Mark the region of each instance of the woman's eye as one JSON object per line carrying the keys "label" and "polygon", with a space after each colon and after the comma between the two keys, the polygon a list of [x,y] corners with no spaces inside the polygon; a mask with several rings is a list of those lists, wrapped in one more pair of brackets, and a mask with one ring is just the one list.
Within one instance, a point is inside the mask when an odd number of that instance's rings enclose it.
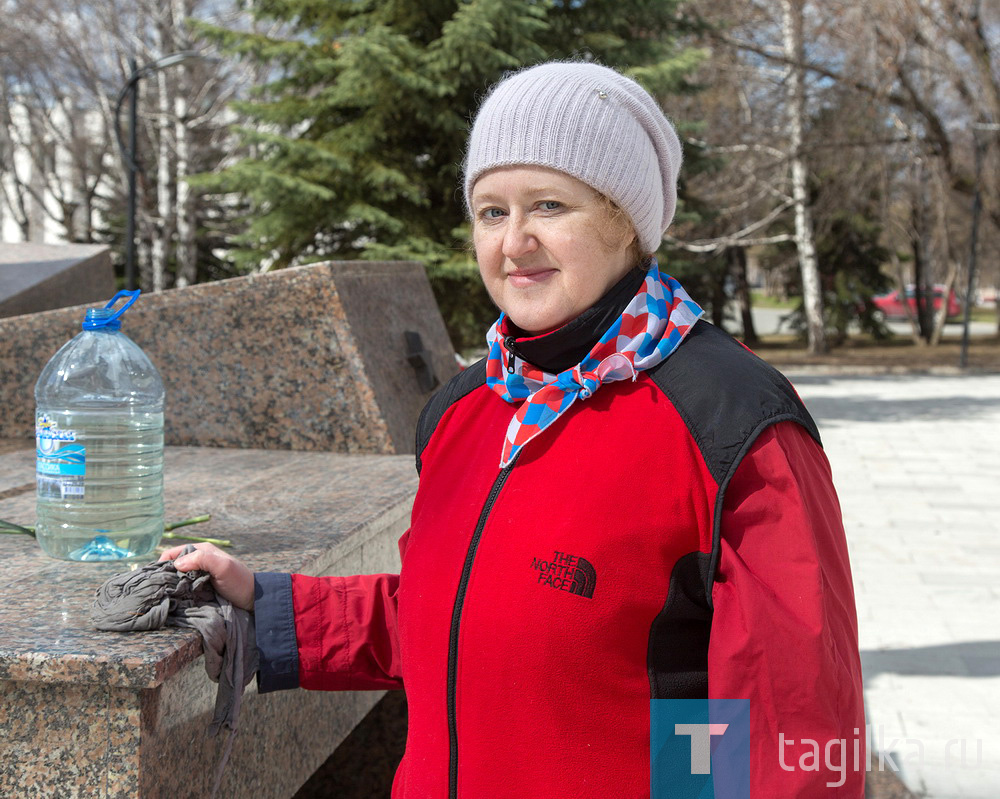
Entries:
{"label": "woman's eye", "polygon": [[482,218],[490,220],[500,218],[503,214],[502,209],[492,207],[481,210],[480,214]]}
{"label": "woman's eye", "polygon": [[558,209],[562,205],[557,201],[544,201],[539,204],[542,210],[550,211]]}

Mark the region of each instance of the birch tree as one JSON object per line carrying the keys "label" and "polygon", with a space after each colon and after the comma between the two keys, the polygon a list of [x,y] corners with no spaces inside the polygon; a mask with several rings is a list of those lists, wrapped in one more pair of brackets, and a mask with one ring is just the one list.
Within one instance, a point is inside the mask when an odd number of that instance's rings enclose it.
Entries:
{"label": "birch tree", "polygon": [[29,241],[31,234],[31,222],[28,208],[30,200],[27,182],[19,175],[15,154],[20,148],[20,139],[17,128],[15,104],[8,83],[0,80],[0,202],[0,221],[2,221],[5,211],[13,220],[19,230],[22,241]]}
{"label": "birch tree", "polygon": [[806,112],[805,101],[805,77],[802,65],[804,48],[803,37],[803,22],[804,0],[781,0],[783,51],[788,61],[786,81],[787,131],[795,230],[795,241],[802,278],[803,298],[810,355],[827,351],[822,295],[807,188],[807,169],[803,149]]}
{"label": "birch tree", "polygon": [[[872,146],[884,147],[888,158],[901,147],[926,166],[927,175],[941,175],[941,194],[926,197],[937,208],[943,202],[951,219],[948,242],[941,240],[940,212],[912,214],[908,225],[921,224],[922,230],[913,234],[922,259],[910,262],[927,267],[909,277],[921,293],[934,282],[949,282],[951,272],[964,270],[949,253],[968,251],[970,209],[977,182],[974,161],[973,125],[995,124],[1000,114],[1000,5],[982,0],[871,0],[862,4],[848,0],[834,0],[810,7],[813,16],[824,18],[822,26],[813,25],[809,48],[803,53],[778,52],[737,26],[718,33],[716,40],[769,64],[800,68],[809,77],[854,93],[856,104],[883,109],[887,141]],[[997,179],[1000,135],[988,139],[981,181],[984,213],[989,229],[980,232],[989,241],[1000,235],[1000,183]],[[911,196],[905,170],[897,171],[888,183],[890,206]],[[940,338],[929,322],[918,330],[922,341]]]}
{"label": "birch tree", "polygon": [[[682,221],[670,242],[688,252],[716,253],[725,256],[727,276],[734,281],[744,330],[753,333],[749,318],[749,298],[746,286],[745,253],[736,253],[734,249],[770,247],[787,242],[794,244],[802,286],[808,343],[812,352],[826,351],[823,298],[809,205],[810,198],[806,135],[809,123],[805,74],[783,62],[777,65],[761,59],[746,59],[738,49],[714,46],[711,69],[699,77],[711,84],[708,90],[682,107],[707,130],[704,140],[688,142],[708,158],[723,159],[724,166],[698,177],[687,186],[688,193],[695,192],[706,206],[717,208],[712,226],[700,225],[695,239]],[[708,29],[744,30],[770,52],[802,51],[803,0],[782,0],[783,15],[774,18],[771,7],[764,3],[698,4],[699,15]],[[714,97],[721,88],[730,95],[722,110],[705,113],[704,96]]]}
{"label": "birch tree", "polygon": [[[225,157],[229,127],[236,117],[227,104],[262,78],[259,68],[222,59],[193,32],[192,18],[246,27],[252,23],[238,3],[207,0],[137,0],[6,0],[4,25],[0,27],[0,93],[0,167],[4,170],[0,199],[21,227],[31,228],[28,211],[43,199],[45,212],[62,226],[65,239],[80,240],[120,235],[114,231],[97,231],[94,220],[120,218],[126,192],[127,169],[114,146],[114,99],[130,74],[129,59],[134,58],[141,67],[175,51],[199,49],[207,57],[190,60],[150,74],[140,83],[138,162],[142,167],[138,183],[137,233],[141,287],[156,290],[199,280],[199,254],[210,253],[210,246],[199,242],[200,219],[209,213],[214,219],[225,218],[225,208],[208,210],[189,180],[193,173],[213,170]],[[38,161],[37,169],[14,171],[9,154],[15,147]],[[12,103],[30,107],[30,131],[10,123]],[[49,169],[52,151],[58,155],[60,169]],[[48,181],[36,186],[39,175]]]}
{"label": "birch tree", "polygon": [[17,222],[25,239],[40,239],[45,216],[56,224],[64,238],[71,241],[92,241],[94,236],[94,201],[103,175],[109,137],[99,114],[90,112],[84,93],[75,81],[62,81],[46,70],[49,59],[46,39],[37,31],[9,26],[0,31],[0,139],[3,143],[0,155],[4,203]]}

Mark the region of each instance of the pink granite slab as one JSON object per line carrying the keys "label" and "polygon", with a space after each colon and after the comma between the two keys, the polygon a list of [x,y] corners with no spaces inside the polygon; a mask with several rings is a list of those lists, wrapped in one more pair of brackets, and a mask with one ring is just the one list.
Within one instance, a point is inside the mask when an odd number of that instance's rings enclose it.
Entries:
{"label": "pink granite slab", "polygon": [[[188,629],[124,634],[91,630],[89,608],[96,587],[127,564],[76,564],[49,559],[28,536],[0,536],[0,797],[96,797],[100,799],[172,799],[209,794],[226,738],[208,735],[216,688],[206,675],[198,635]],[[416,483],[412,457],[228,449],[168,448],[166,455],[166,507],[170,521],[210,512],[213,521],[191,529],[206,535],[233,539],[233,552],[255,570],[297,571],[310,574],[379,572],[399,568],[395,542],[407,525]],[[382,692],[333,693],[296,691],[258,696],[252,683],[244,697],[239,730],[218,798],[291,797],[378,700]],[[28,525],[34,518],[34,493],[29,491],[0,501],[0,517]],[[32,450],[0,455],[0,475],[13,484],[33,473]]]}
{"label": "pink granite slab", "polygon": [[[323,263],[145,295],[123,316],[123,330],[147,352],[162,374],[166,389],[166,439],[175,445],[381,453],[413,452],[416,419],[431,393],[422,388],[407,355],[405,332],[419,332],[440,382],[457,372],[454,355],[422,266],[410,262],[380,263]],[[33,386],[41,369],[58,347],[78,333],[86,309],[77,307],[0,320],[0,438],[30,438],[33,434]]]}
{"label": "pink granite slab", "polygon": [[[186,529],[200,535],[233,540],[233,552],[256,571],[293,571],[319,575],[367,545],[386,547],[370,540],[389,523],[405,524],[417,483],[412,457],[188,448],[168,448],[165,471],[166,518],[173,521],[211,512],[213,521]],[[129,566],[118,563],[72,563],[49,558],[28,535],[0,535],[0,680],[67,681],[154,688],[200,654],[200,641],[195,633],[174,629],[138,634],[97,632],[90,627],[89,614],[93,593],[105,579]],[[35,496],[31,491],[0,501],[0,518],[20,524],[33,524]],[[0,475],[13,465],[34,468],[23,452],[0,456]]]}
{"label": "pink granite slab", "polygon": [[0,448],[0,455],[7,455],[0,459],[0,499],[6,499],[27,492],[35,492],[35,454],[33,442],[19,441],[16,447],[12,445],[8,448]]}

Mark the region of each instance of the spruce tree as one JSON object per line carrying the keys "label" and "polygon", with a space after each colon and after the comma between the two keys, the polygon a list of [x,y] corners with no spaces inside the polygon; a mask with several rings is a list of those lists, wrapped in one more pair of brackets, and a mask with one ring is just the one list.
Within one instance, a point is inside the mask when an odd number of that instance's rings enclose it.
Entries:
{"label": "spruce tree", "polygon": [[241,195],[250,200],[247,231],[237,243],[236,257],[249,267],[267,259],[275,267],[324,259],[415,259],[425,263],[456,346],[477,342],[494,312],[479,285],[468,242],[469,230],[458,179],[469,122],[487,89],[508,71],[549,59],[592,59],[628,72],[655,93],[677,92],[700,55],[678,47],[677,39],[684,31],[677,0],[263,0],[250,1],[254,18],[281,24],[285,35],[271,38],[245,32],[205,29],[227,52],[271,64],[276,75],[255,100],[242,103],[240,110],[257,123],[241,131],[257,153],[200,182],[204,188]]}

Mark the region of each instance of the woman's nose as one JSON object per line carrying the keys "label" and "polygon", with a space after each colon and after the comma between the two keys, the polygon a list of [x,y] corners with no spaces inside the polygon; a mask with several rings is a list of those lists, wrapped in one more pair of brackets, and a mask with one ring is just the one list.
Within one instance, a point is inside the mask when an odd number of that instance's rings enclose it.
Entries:
{"label": "woman's nose", "polygon": [[529,220],[519,214],[510,214],[505,226],[503,242],[503,253],[506,258],[512,259],[525,256],[538,248],[538,242],[533,233]]}

